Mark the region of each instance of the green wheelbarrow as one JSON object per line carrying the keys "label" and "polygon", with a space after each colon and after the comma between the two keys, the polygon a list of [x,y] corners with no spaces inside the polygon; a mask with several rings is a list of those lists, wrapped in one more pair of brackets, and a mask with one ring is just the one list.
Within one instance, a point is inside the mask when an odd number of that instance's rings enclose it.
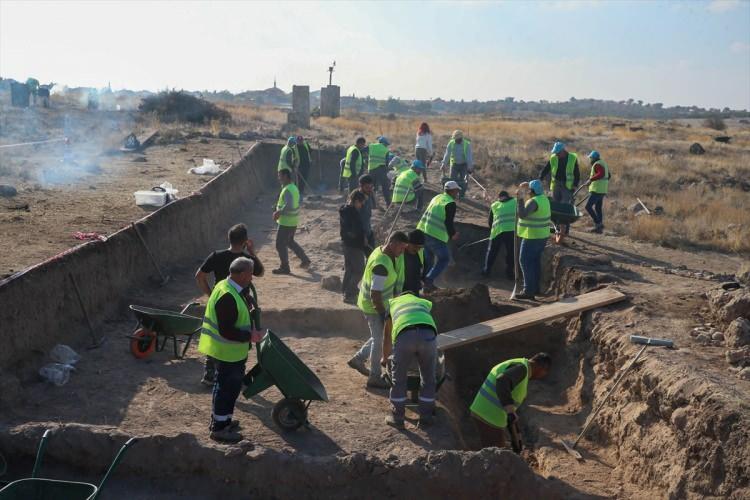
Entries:
{"label": "green wheelbarrow", "polygon": [[131,438],[121,447],[98,486],[89,483],[48,479],[37,477],[41,464],[50,430],[46,430],[40,442],[32,472],[31,478],[17,480],[0,489],[0,500],[91,500],[96,499],[110,476],[121,460],[126,450],[136,442],[136,438]]}
{"label": "green wheelbarrow", "polygon": [[583,215],[574,203],[571,204],[556,202],[549,198],[550,203],[552,227],[554,234],[554,242],[560,244],[562,242],[565,236],[562,225],[563,226],[571,224],[578,220]]}
{"label": "green wheelbarrow", "polygon": [[302,425],[308,426],[308,409],[312,401],[329,401],[325,388],[319,379],[283,342],[277,335],[268,330],[262,341],[256,344],[258,362],[246,375],[243,381],[245,388],[242,393],[246,398],[250,398],[275,385],[285,398],[275,405],[272,411],[272,417],[275,423],[282,429],[287,431],[297,430]]}
{"label": "green wheelbarrow", "polygon": [[[198,303],[192,302],[187,305],[179,312],[158,309],[135,305],[129,306],[137,318],[137,324],[134,332],[126,337],[130,339],[130,350],[134,357],[141,359],[148,357],[155,351],[159,352],[163,351],[168,340],[172,341],[174,356],[178,359],[182,359],[186,352],[194,335],[200,331],[204,319],[184,314],[189,307]],[[182,350],[178,351],[179,343],[183,344]]]}

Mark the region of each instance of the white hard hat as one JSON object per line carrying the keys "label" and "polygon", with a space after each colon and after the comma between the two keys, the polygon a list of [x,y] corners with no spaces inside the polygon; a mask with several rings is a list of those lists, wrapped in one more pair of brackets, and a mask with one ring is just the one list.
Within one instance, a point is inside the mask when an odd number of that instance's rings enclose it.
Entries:
{"label": "white hard hat", "polygon": [[446,182],[444,186],[444,190],[446,191],[453,190],[458,190],[461,188],[460,187],[456,181],[451,180],[447,182]]}

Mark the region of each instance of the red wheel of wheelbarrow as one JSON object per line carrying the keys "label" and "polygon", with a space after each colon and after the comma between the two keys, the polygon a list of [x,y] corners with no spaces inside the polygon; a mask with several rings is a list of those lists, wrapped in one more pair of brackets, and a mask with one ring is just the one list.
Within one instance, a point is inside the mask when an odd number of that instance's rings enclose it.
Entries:
{"label": "red wheel of wheelbarrow", "polygon": [[153,331],[143,328],[139,328],[132,336],[130,347],[131,353],[138,359],[142,359],[147,357],[154,352],[156,345],[156,335]]}

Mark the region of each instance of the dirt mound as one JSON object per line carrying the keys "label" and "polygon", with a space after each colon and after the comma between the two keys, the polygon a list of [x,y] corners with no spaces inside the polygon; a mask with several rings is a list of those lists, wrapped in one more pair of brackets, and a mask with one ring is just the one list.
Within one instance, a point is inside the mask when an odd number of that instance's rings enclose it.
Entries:
{"label": "dirt mound", "polygon": [[228,122],[232,119],[230,113],[207,101],[182,92],[171,91],[169,92],[162,92],[154,96],[145,97],[139,106],[139,110],[143,113],[154,113],[159,120],[166,123],[183,122],[207,124],[214,120],[221,122]]}
{"label": "dirt mound", "polygon": [[605,256],[587,258],[563,253],[556,253],[553,257],[551,263],[552,267],[550,291],[558,296],[577,295],[599,289],[608,284],[619,283],[620,279],[615,275],[617,271],[609,257]]}

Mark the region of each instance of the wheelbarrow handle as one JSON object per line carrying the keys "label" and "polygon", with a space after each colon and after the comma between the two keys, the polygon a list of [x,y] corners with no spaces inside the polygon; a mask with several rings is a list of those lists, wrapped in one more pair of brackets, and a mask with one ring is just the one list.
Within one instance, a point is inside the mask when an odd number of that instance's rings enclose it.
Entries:
{"label": "wheelbarrow handle", "polygon": [[95,500],[98,496],[111,474],[120,462],[122,460],[123,456],[127,449],[138,441],[138,438],[132,436],[119,450],[117,454],[112,462],[98,486],[97,491],[91,498],[91,500]]}
{"label": "wheelbarrow handle", "polygon": [[39,470],[40,469],[43,456],[46,449],[48,438],[52,431],[48,428],[44,433],[40,442],[37,453],[32,472],[31,479],[36,478]]}

